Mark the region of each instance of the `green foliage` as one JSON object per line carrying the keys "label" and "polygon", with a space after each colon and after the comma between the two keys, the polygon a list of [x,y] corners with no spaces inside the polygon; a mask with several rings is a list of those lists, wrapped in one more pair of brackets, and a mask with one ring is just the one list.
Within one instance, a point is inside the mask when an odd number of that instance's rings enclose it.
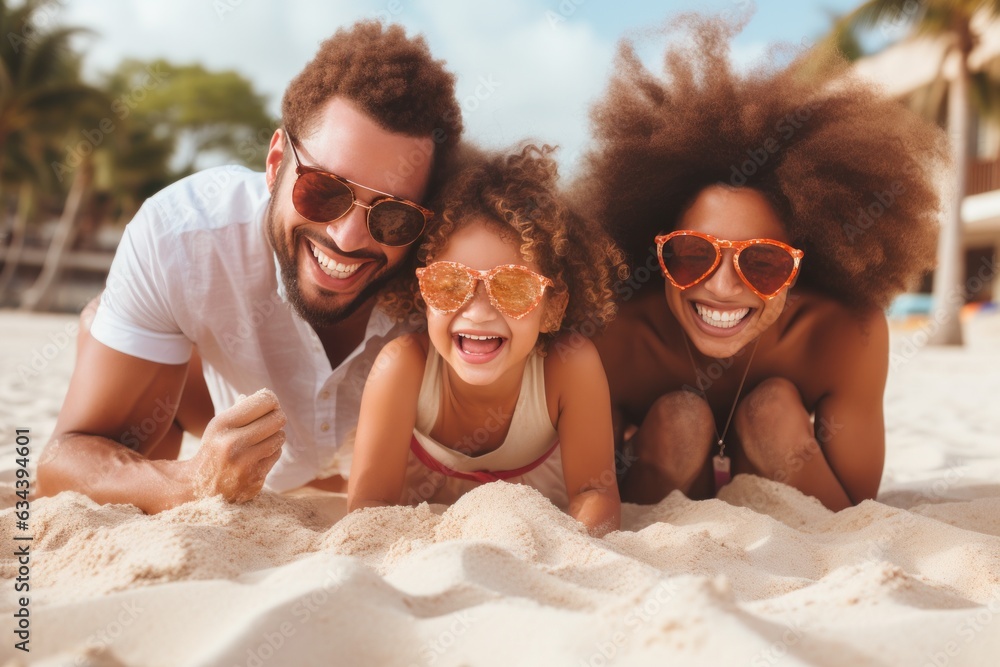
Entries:
{"label": "green foliage", "polygon": [[146,198],[175,180],[192,172],[200,161],[233,162],[261,170],[267,143],[278,122],[266,112],[266,99],[254,90],[252,83],[234,71],[209,71],[200,64],[176,65],[163,61],[125,60],[96,87],[80,80],[81,54],[72,51],[72,38],[89,31],[59,25],[60,3],[56,0],[28,0],[16,5],[0,0],[0,211],[10,208],[16,188],[4,188],[4,184],[30,183],[41,198],[51,201],[48,210],[58,210],[78,169],[93,170],[92,191],[113,204],[103,207],[115,218],[128,218]]}
{"label": "green foliage", "polygon": [[29,0],[15,7],[9,7],[5,1],[0,1],[0,62],[0,177],[5,182],[35,181],[48,188],[58,188],[57,180],[45,164],[46,153],[58,139],[90,109],[97,109],[106,99],[101,92],[79,81],[80,58],[70,49],[70,38],[85,31],[74,28],[49,28],[59,4],[50,0]]}
{"label": "green foliage", "polygon": [[201,64],[175,65],[162,60],[147,62],[127,60],[107,78],[106,88],[115,101],[115,113],[129,115],[148,125],[157,137],[172,136],[186,159],[179,160],[181,174],[193,171],[199,156],[211,152],[225,160],[258,169],[262,167],[258,148],[261,138],[268,139],[278,123],[266,112],[266,99],[254,90],[252,83],[234,71],[208,71]]}

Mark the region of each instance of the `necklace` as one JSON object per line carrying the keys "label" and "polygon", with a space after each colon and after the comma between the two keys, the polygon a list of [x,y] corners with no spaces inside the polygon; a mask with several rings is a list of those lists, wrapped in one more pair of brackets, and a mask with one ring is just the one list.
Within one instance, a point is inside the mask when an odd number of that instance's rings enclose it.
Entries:
{"label": "necklace", "polygon": [[[760,336],[758,336],[745,369],[721,435],[720,435],[713,415],[712,422],[719,450],[717,455],[713,456],[713,464],[714,480],[716,493],[731,481],[731,459],[725,455],[725,438],[727,434],[747,376],[755,354],[760,341]],[[687,335],[683,333],[683,338],[687,352],[697,379],[698,369],[691,350]],[[707,387],[704,393],[707,402]]]}

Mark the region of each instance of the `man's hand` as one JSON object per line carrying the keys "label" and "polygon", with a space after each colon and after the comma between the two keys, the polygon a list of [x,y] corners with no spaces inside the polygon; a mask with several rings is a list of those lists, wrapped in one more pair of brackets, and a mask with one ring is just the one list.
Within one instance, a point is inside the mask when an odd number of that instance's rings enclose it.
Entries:
{"label": "man's hand", "polygon": [[229,502],[244,503],[256,497],[263,486],[266,476],[280,456],[285,434],[282,429],[287,420],[274,393],[265,388],[252,395],[241,399],[233,406],[214,417],[205,429],[200,449],[188,463],[195,498],[200,498],[221,495]]}
{"label": "man's hand", "polygon": [[162,364],[123,354],[93,339],[84,327],[80,334],[77,362],[52,438],[38,461],[38,492],[44,496],[70,490],[86,494],[98,503],[130,503],[151,514],[165,511],[195,499],[221,494],[229,502],[245,502],[257,496],[269,471],[280,456],[286,420],[272,391],[262,390],[208,421],[202,435],[202,447],[191,460],[151,459],[146,457],[162,442],[174,423],[175,411],[185,386],[187,364]]}

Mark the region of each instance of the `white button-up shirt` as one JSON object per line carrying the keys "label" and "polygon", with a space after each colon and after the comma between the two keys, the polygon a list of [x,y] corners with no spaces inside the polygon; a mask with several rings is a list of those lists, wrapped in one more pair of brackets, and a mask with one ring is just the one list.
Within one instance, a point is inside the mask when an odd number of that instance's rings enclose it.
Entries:
{"label": "white button-up shirt", "polygon": [[[282,492],[333,474],[348,475],[350,461],[337,458],[338,449],[354,440],[364,382],[382,345],[408,330],[376,307],[369,320],[363,342],[336,368],[332,368],[318,335],[287,302],[276,257],[266,235],[265,216],[270,197],[263,174],[228,165],[200,172],[177,182],[148,200],[128,226],[117,251],[91,332],[98,341],[120,352],[166,365],[188,362],[194,344],[198,347],[216,413],[234,404],[240,394],[249,395],[264,387],[274,390],[288,419],[282,455],[267,477],[266,487]],[[162,397],[172,405],[178,397]]]}

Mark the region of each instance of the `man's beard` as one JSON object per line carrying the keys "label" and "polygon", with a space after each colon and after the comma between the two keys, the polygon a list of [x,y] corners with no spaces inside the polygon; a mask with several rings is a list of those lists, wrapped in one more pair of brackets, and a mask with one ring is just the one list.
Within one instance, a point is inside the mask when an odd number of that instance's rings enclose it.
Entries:
{"label": "man's beard", "polygon": [[268,205],[266,225],[269,239],[278,259],[282,281],[284,285],[288,301],[302,319],[316,329],[336,325],[349,317],[378,294],[397,272],[399,267],[383,272],[377,276],[350,302],[331,309],[321,309],[307,302],[302,292],[298,277],[298,266],[295,253],[302,235],[297,233],[293,237],[291,245],[286,244],[282,234],[283,230],[277,219],[273,197]]}

